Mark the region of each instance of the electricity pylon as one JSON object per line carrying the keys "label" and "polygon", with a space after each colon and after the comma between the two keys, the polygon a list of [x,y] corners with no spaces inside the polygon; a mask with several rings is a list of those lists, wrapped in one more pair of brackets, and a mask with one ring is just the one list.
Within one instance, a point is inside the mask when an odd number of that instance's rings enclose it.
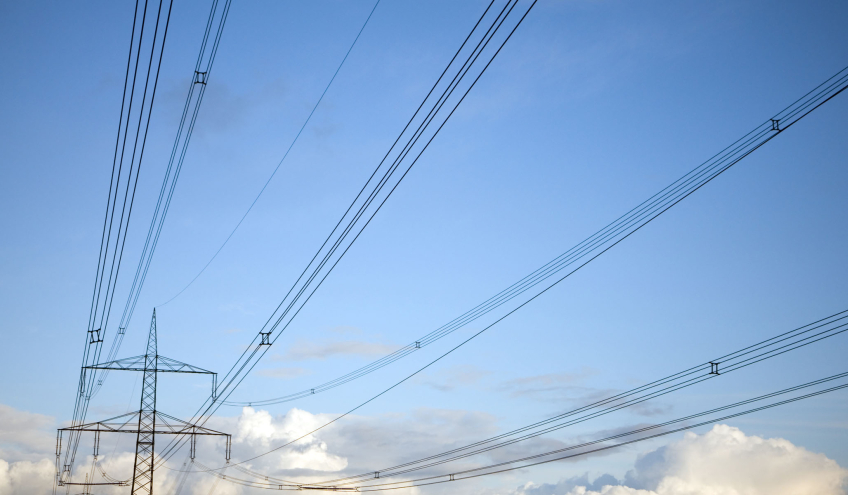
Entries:
{"label": "electricity pylon", "polygon": [[[194,460],[196,453],[196,435],[224,436],[226,440],[225,459],[230,460],[231,435],[186,422],[156,410],[156,397],[157,375],[162,372],[208,374],[212,375],[212,392],[214,398],[217,382],[215,373],[198,367],[158,355],[157,346],[156,313],[154,308],[149,334],[146,353],[142,355],[93,365],[85,368],[96,370],[127,371],[141,371],[143,375],[140,410],[95,423],[83,424],[58,430],[56,458],[57,482],[59,486],[84,486],[86,490],[95,485],[131,486],[131,495],[152,495],[155,460],[155,435],[190,435],[190,457]],[[100,468],[104,482],[94,482],[94,470],[99,452],[99,437],[101,432],[130,433],[137,435],[133,474],[131,479],[121,480],[110,477]],[[72,482],[69,464],[60,471],[59,466],[63,434],[65,432],[94,432],[94,457],[91,474],[86,476],[85,482]]]}

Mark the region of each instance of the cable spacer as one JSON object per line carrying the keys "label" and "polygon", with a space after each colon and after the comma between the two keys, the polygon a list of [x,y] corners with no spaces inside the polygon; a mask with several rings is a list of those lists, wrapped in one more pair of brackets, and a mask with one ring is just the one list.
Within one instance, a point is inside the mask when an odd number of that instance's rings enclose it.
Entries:
{"label": "cable spacer", "polygon": [[720,375],[719,368],[719,364],[721,363],[715,362],[710,362],[711,368],[710,374],[716,375]]}
{"label": "cable spacer", "polygon": [[90,334],[90,339],[89,344],[101,343],[103,342],[103,338],[101,330],[103,329],[99,328],[98,329],[88,330],[89,336]]}
{"label": "cable spacer", "polygon": [[208,77],[208,73],[207,72],[203,72],[195,71],[194,81],[194,84],[201,84],[206,85],[207,83]]}

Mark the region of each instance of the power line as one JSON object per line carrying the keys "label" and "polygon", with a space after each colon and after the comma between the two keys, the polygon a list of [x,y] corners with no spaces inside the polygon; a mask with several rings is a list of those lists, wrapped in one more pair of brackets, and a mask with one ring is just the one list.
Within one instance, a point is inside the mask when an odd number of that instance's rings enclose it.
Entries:
{"label": "power line", "polygon": [[[469,93],[535,4],[534,0],[493,52],[489,52],[488,59],[467,87],[455,101],[452,108],[420,148],[401,176],[390,186],[389,180],[413,149],[480,57],[517,4],[518,0],[508,0],[462,64],[456,70],[455,74],[399,152],[383,175],[365,198],[359,203],[360,198],[422,109],[442,80],[491,8],[492,1],[447,66],[409,121],[331,233],[268,320],[239,359],[221,381],[216,397],[210,397],[198,410],[195,417],[202,418],[220,408],[219,399],[224,400],[228,397],[297,315],[357,239]],[[347,224],[328,249],[324,250],[346,218],[358,203],[360,207],[350,218]],[[181,444],[183,439],[178,439],[166,448],[160,462],[165,461]],[[379,194],[389,184],[389,188],[363,224],[359,224],[371,205],[380,198]],[[344,241],[358,223],[360,227],[351,241],[344,245]],[[316,259],[323,251],[324,255],[321,261],[315,264]],[[339,247],[344,248],[338,256],[332,259]],[[312,265],[316,264],[308,277],[303,280]],[[308,291],[308,295],[300,302],[301,297]],[[272,339],[271,334],[280,327]],[[287,300],[287,306],[280,312]]]}
{"label": "power line", "polygon": [[214,260],[238,229],[266,189],[302,133],[317,109],[357,42],[381,0],[377,0],[366,19],[322,93],[302,125],[275,168],[238,222],[224,241],[209,260],[201,269],[180,291],[163,303],[159,304],[158,307],[162,307],[175,299],[191,286]]}
{"label": "power line", "polygon": [[[117,159],[124,119],[124,110],[127,105],[127,89],[129,82],[136,28],[138,19],[139,2],[136,0],[123,91],[121,108],[119,118],[115,149],[106,206],[94,286],[92,296],[89,320],[86,330],[83,359],[81,366],[83,370],[74,409],[72,422],[77,422],[85,385],[84,367],[90,364],[89,359],[91,352],[99,352],[96,348],[92,349],[90,336],[94,327],[94,321],[100,301],[99,290],[102,286],[101,279],[101,266],[105,269],[111,237],[110,211],[114,212],[114,208],[111,208],[113,187],[117,193],[121,175]],[[129,123],[129,115],[134,94],[136,70],[134,69],[127,115],[127,123]],[[142,15],[141,30],[142,35],[146,17],[146,4]],[[140,54],[142,36],[140,35],[137,53]],[[116,169],[118,169],[118,175],[116,184]],[[136,69],[138,65],[136,61]]]}
{"label": "power line", "polygon": [[[183,463],[183,467],[184,471],[177,478],[174,483],[174,495],[180,495],[187,479],[192,470],[192,468],[195,460],[191,459],[191,465],[189,465],[189,461],[190,455],[186,455],[186,459]],[[188,466],[188,469],[185,468]]]}
{"label": "power line", "polygon": [[[200,465],[205,471],[229,482],[256,488],[280,490],[371,491],[403,489],[487,476],[604,451],[708,425],[822,395],[847,388],[848,383],[841,384],[746,410],[699,422],[669,429],[668,427],[700,418],[791,393],[837,380],[848,378],[848,371],[773,392],[661,423],[542,453],[446,474],[429,476],[415,479],[384,483],[359,484],[355,486],[311,484],[306,483],[285,485],[279,483],[261,482],[241,479],[230,476],[223,478],[216,471]],[[660,432],[610,445],[602,445],[605,443],[640,434],[656,431]],[[581,451],[551,458],[551,456],[576,450]]]}
{"label": "power line", "polygon": [[[811,112],[843,91],[848,85],[848,66],[782,111],[775,118],[768,121],[717,155],[722,158],[716,163],[712,163],[715,158],[704,163],[712,165],[706,171],[701,171],[694,177],[701,177],[710,172],[706,179],[672,198],[658,209],[654,215],[607,246],[570,272],[528,299],[492,323],[411,374],[374,396],[305,435],[311,434],[334,423],[387,393],[455,351],[533,300],[626,238],[717,176]],[[261,455],[278,450],[291,444],[290,442]],[[692,171],[677,182],[677,183],[692,175]],[[684,184],[693,181],[690,177]],[[767,129],[760,129],[767,125]],[[742,145],[737,144],[742,140]]]}
{"label": "power line", "polygon": [[[498,448],[605,415],[630,406],[700,383],[806,346],[848,331],[848,309],[703,363],[616,395],[556,416],[467,446],[400,465],[377,470],[384,477],[408,472],[459,459]],[[464,344],[470,338],[377,395],[318,427],[284,444],[266,452],[238,462],[232,465],[243,464],[282,449],[338,421],[426,369]],[[442,461],[393,473],[404,468],[479,447],[502,439],[529,431],[543,426],[547,428],[520,438],[485,447]],[[332,483],[372,476],[375,471],[359,475],[328,481]],[[559,424],[553,424],[579,414],[584,414]],[[266,477],[261,473],[253,473],[257,476]]]}
{"label": "power line", "polygon": [[[113,340],[107,356],[107,361],[113,360],[119,351],[136,305],[163,227],[196,122],[229,11],[232,0],[224,0],[219,14],[219,0],[214,0],[212,4],[178,128],[145,242],[119,325],[119,331]],[[107,370],[102,372],[92,394],[98,391],[109,374]],[[218,23],[207,59],[207,48],[214,23],[218,17]]]}
{"label": "power line", "polygon": [[[643,437],[578,453],[542,460],[537,459],[602,443],[642,433],[663,429],[670,426],[756,402],[775,397],[832,381],[848,377],[848,373],[842,373],[756,397],[651,426],[633,430],[601,439],[544,453],[450,474],[441,477],[447,479],[441,482],[473,478],[515,470],[612,449],[689,430],[799,401],[848,388],[848,383],[842,384],[751,409],[664,431]],[[438,483],[435,476],[410,481],[419,485]],[[382,488],[369,490],[366,484],[364,490],[360,486],[360,491],[378,491]],[[519,462],[526,462],[519,466],[510,466]],[[478,473],[485,470],[490,470],[484,473]]]}
{"label": "power line", "polygon": [[[225,0],[217,29],[208,60],[203,71],[201,68],[207,45],[212,21],[216,14],[218,0],[213,5],[198,57],[175,141],[172,150],[152,221],[149,229],[142,256],[138,266],[132,288],[122,316],[121,325],[127,327],[134,311],[154,253],[174,192],[198,115],[227,18],[232,0]],[[193,93],[198,86],[199,88],[193,111],[184,138],[182,134]],[[168,193],[166,199],[162,202],[167,187]],[[176,167],[172,166],[178,155]],[[173,177],[169,177],[173,167]],[[182,146],[179,145],[182,137]]]}
{"label": "power line", "polygon": [[[126,236],[130,221],[137,183],[143,156],[160,73],[161,65],[170,19],[172,0],[169,4],[161,41],[157,42],[164,1],[160,0],[151,41],[144,85],[129,165],[129,170],[125,180],[124,195],[112,253],[112,259],[105,291],[103,284],[117,205],[119,188],[121,180],[136,84],[139,72],[148,5],[146,0],[143,8],[129,101],[127,105],[126,122],[123,126],[123,136],[120,157],[117,162],[117,173],[110,184],[110,210],[106,213],[110,218],[105,237],[105,247],[101,246],[102,263],[98,262],[98,272],[93,306],[88,328],[78,391],[71,423],[75,426],[83,422],[88,408],[95,374],[86,372],[86,365],[95,364],[99,359],[121,263]],[[64,470],[69,473],[74,463],[80,436],[79,431],[71,434],[69,448],[66,452]],[[146,102],[152,75],[153,80],[149,103]],[[98,309],[100,313],[99,325],[95,325]],[[138,4],[137,3],[134,25],[137,19]],[[128,194],[132,183],[132,195]],[[159,49],[158,58],[156,54],[157,44]],[[156,72],[153,76],[154,59]],[[145,131],[142,137],[141,130],[143,126]],[[124,101],[126,101],[126,90],[124,90]],[[130,59],[132,54],[132,39]]]}
{"label": "power line", "polygon": [[[444,325],[388,355],[340,377],[302,391],[275,398],[247,401],[225,401],[225,405],[238,407],[277,404],[302,398],[329,390],[376,371],[423,348],[474,321],[530,290],[565,269],[573,266],[582,260],[596,257],[648,223],[739,161],[753,151],[799,120],[809,111],[844,90],[848,81],[848,66],[803,97],[726,148],[592,235],[515,283]],[[534,298],[558,283],[582,267],[585,263],[578,266],[534,295]]]}
{"label": "power line", "polygon": [[[106,212],[104,216],[104,221],[101,238],[101,243],[99,251],[95,282],[90,310],[89,322],[87,328],[90,329],[93,323],[93,318],[96,313],[97,293],[101,262],[105,263],[104,254],[104,245],[108,250],[107,239],[107,223],[109,218],[110,206],[110,202],[112,195],[112,188],[115,181],[115,174],[117,162],[118,149],[120,145],[121,130],[123,125],[124,108],[126,104],[127,88],[129,80],[130,69],[132,65],[132,57],[139,2],[136,0],[130,43],[128,54],[126,74],[123,88],[122,103],[119,118],[116,140],[109,191],[107,195]],[[132,93],[129,100],[132,101]],[[83,349],[87,350],[88,346]]]}
{"label": "power line", "polygon": [[[396,476],[469,457],[507,446],[603,416],[733,372],[848,331],[848,310],[836,314],[706,362],[650,383],[556,416],[471,444],[417,460],[386,468],[376,470],[380,477]],[[375,471],[328,481],[320,484],[333,483],[374,477]],[[520,437],[504,441],[500,440],[521,434]]]}
{"label": "power line", "polygon": [[[673,197],[667,202],[648,212],[652,215],[643,222],[606,245],[601,245],[600,250],[591,253],[589,259],[579,265],[570,272],[528,299],[491,324],[417,371],[336,419],[335,421],[381,396],[459,348],[536,298],[646,225],[661,214],[725,171],[733,165],[790,127],[817,108],[836,96],[848,87],[847,67],[802,97],[771,119],[750,133],[747,138],[721,153],[722,158],[706,171],[702,170],[695,177],[687,177],[683,184],[688,184],[706,174],[707,179],[681,194]],[[231,378],[218,397],[208,399],[197,414],[206,415],[217,410],[216,400],[227,400],[232,392],[245,377],[238,377],[245,369],[248,373],[259,359],[253,360],[256,355],[260,358],[267,351],[267,347],[274,341],[270,339],[270,333],[259,332],[250,348],[242,356],[248,355],[246,360],[240,359],[231,371],[235,370],[235,377]],[[181,438],[167,447],[168,455],[172,455],[174,449],[179,447]],[[519,21],[503,43],[505,44],[520,23]],[[525,18],[530,9],[528,8],[521,20]],[[163,456],[162,463],[166,460],[168,456]],[[314,288],[307,300],[314,294]],[[282,320],[278,319],[275,326]],[[299,309],[293,314],[296,316]],[[328,271],[322,280],[326,278]],[[678,188],[683,186],[678,184]]]}

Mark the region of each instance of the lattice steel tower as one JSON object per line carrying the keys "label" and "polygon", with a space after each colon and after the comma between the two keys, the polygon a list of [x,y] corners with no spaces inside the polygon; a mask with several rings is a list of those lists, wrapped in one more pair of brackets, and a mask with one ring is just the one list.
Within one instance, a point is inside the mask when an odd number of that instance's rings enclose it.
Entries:
{"label": "lattice steel tower", "polygon": [[[93,370],[138,371],[143,373],[140,407],[138,411],[108,419],[102,422],[85,424],[58,430],[56,458],[57,482],[59,486],[84,486],[86,490],[95,485],[131,486],[131,495],[152,495],[155,464],[155,445],[156,435],[167,434],[190,435],[190,458],[194,459],[196,452],[196,435],[224,436],[226,440],[226,460],[230,460],[231,435],[185,422],[156,410],[157,375],[163,372],[211,374],[213,379],[212,392],[214,397],[216,385],[216,374],[207,370],[158,355],[157,344],[156,314],[154,308],[147,345],[146,354],[94,365],[86,368]],[[99,452],[99,436],[101,432],[132,433],[137,435],[133,476],[127,480],[118,480],[109,476],[101,469],[104,482],[94,482],[94,476]],[[94,432],[94,458],[90,476],[86,475],[86,482],[74,482],[71,478],[71,466],[66,464],[60,471],[60,459],[63,435],[66,431],[70,433]]]}
{"label": "lattice steel tower", "polygon": [[156,390],[158,357],[155,309],[154,308],[144,362],[143,381],[134,467],[132,493],[152,493],[154,458],[156,411]]}

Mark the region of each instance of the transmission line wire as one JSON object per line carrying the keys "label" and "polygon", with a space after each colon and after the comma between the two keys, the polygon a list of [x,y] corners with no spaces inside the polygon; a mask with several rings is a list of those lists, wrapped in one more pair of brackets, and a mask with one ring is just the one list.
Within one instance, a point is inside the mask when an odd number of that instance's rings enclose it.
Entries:
{"label": "transmission line wire", "polygon": [[[396,180],[350,242],[345,247],[342,243],[378,196],[396,170],[410,152],[476,62],[517,4],[517,0],[509,0],[486,31],[413,133],[384,174],[361,204],[344,229],[325,253],[323,259],[317,263],[304,283],[300,282],[327,245],[398,143],[439,84],[488,12],[493,2],[488,7],[403,130],[334,229],[272,315],[236,363],[221,381],[215,397],[211,397],[198,410],[195,417],[201,423],[208,419],[208,415],[219,407],[218,398],[226,399],[241,382],[262,356],[296,316],[374,217],[461,103],[536,3],[532,3],[494,51],[469,85],[408,165],[400,178]],[[164,450],[168,453],[161,458],[160,464],[183,442],[184,438],[178,437]],[[331,258],[341,246],[345,248],[333,262]],[[319,276],[325,266],[329,266],[315,286],[311,285]],[[310,287],[311,290],[300,305],[294,308]],[[277,311],[289,300],[287,307],[279,315]],[[283,323],[272,340],[269,336]],[[298,289],[293,297],[288,299],[294,290]]]}
{"label": "transmission line wire", "polygon": [[[376,473],[384,477],[425,468],[499,448],[608,414],[670,393],[766,360],[848,331],[848,309],[722,356],[646,384],[542,421],[459,448],[400,465],[349,477],[325,482],[332,483],[371,476]],[[229,465],[243,464],[287,447],[315,433],[348,415],[417,374],[460,346],[457,346],[404,379],[363,403],[310,431],[282,445],[263,453]],[[395,473],[393,471],[472,449],[538,428],[543,426],[547,428],[518,438],[486,447],[445,460]],[[556,425],[556,423],[579,414],[583,415]],[[256,477],[266,477],[269,475],[250,471]]]}
{"label": "transmission line wire", "polygon": [[[120,348],[135,308],[163,227],[196,122],[229,11],[232,0],[225,0],[219,15],[218,10],[219,0],[214,0],[212,4],[179,125],[145,242],[119,325],[119,331],[113,340],[106,360],[111,361],[115,359]],[[204,63],[211,32],[216,16],[219,20],[208,58]],[[102,370],[92,395],[98,391],[109,374],[109,370]]]}
{"label": "transmission line wire", "polygon": [[[730,419],[788,404],[848,388],[848,383],[833,386],[757,407],[692,424],[685,424],[689,421],[820,385],[837,380],[848,378],[848,371],[741,401],[660,423],[538,454],[445,474],[393,482],[364,484],[354,486],[295,483],[286,484],[256,481],[241,479],[230,476],[223,477],[213,469],[203,471],[226,481],[255,488],[282,490],[364,491],[374,491],[402,489],[487,476],[604,451],[716,423]],[[660,432],[609,445],[603,445],[604,443],[644,433],[649,433],[656,430]],[[589,449],[548,459],[543,458],[581,449]],[[666,429],[681,422],[685,425],[676,428]]]}
{"label": "transmission line wire", "polygon": [[[116,153],[113,161],[113,174],[110,184],[110,202],[107,206],[108,227],[101,240],[100,258],[91,311],[86,336],[80,380],[72,418],[72,425],[83,424],[88,408],[95,373],[87,373],[85,366],[96,363],[99,359],[121,263],[127,230],[129,226],[138,178],[143,159],[161,66],[172,8],[172,0],[169,4],[154,74],[153,69],[164,0],[160,0],[148,59],[144,85],[129,165],[119,221],[112,251],[108,280],[104,289],[103,284],[114,222],[128,136],[136,83],[139,76],[140,61],[147,15],[147,0],[143,8],[129,100],[127,104],[125,83],[120,122],[126,114],[126,124],[119,124],[118,140],[122,142],[120,157]],[[56,474],[60,480],[65,476],[70,477],[80,437],[80,432],[71,433],[62,470]],[[135,28],[138,16],[138,2],[135,11],[129,59],[132,64],[132,48],[135,43]],[[148,105],[147,98],[152,76],[153,82]],[[99,325],[95,324],[99,310]],[[57,457],[57,472],[61,468]],[[123,112],[124,102],[128,111]],[[123,127],[123,139],[121,139],[121,127]],[[132,195],[128,194],[132,183]],[[114,170],[117,160],[117,175]],[[128,65],[127,75],[131,71]],[[142,126],[144,131],[143,137],[141,133]]]}
{"label": "transmission line wire", "polygon": [[[562,460],[616,448],[713,424],[749,414],[848,388],[848,383],[831,387],[799,396],[712,419],[663,431],[667,427],[734,408],[775,397],[831,381],[848,377],[848,373],[842,373],[828,377],[713,409],[662,423],[638,429],[569,447],[477,468],[461,471],[440,477],[448,479],[436,481],[437,477],[428,477],[411,481],[419,486],[496,474]],[[602,443],[655,430],[661,430],[660,432],[643,437],[578,453],[542,460],[537,459]],[[365,485],[358,487],[359,491],[378,491],[382,489],[377,485]],[[526,462],[519,466],[509,466],[519,462]],[[483,473],[478,473],[485,470],[493,470]]]}
{"label": "transmission line wire", "polygon": [[180,473],[181,475],[176,482],[174,493],[174,495],[180,495],[184,487],[186,481],[188,477],[192,470],[193,464],[193,459],[191,465],[189,465],[187,470],[186,468],[188,461],[183,462],[183,466],[184,472]]}
{"label": "transmission line wire", "polygon": [[193,284],[213,261],[225,246],[235,233],[248,215],[266,189],[277,172],[309,122],[353,49],[381,0],[377,0],[366,19],[325,88],[304,122],[291,142],[280,160],[252,202],[230,233],[208,261],[194,277],[178,292],[163,303],[160,304],[156,307],[161,307],[171,302],[179,296]]}
{"label": "transmission line wire", "polygon": [[[631,235],[711,180],[797,122],[817,108],[825,103],[847,88],[848,76],[845,68],[836,74],[785,109],[777,115],[750,133],[748,138],[739,143],[724,157],[709,170],[708,178],[696,186],[673,198],[658,209],[652,212],[652,216],[607,245],[601,246],[600,251],[591,253],[590,258],[575,268],[570,272],[528,299],[491,324],[414,373],[353,409],[344,415],[348,414],[381,396],[441,359],[504,319],[545,292]],[[216,402],[227,399],[234,389],[245,377],[239,375],[247,368],[248,373],[255,365],[256,361],[247,366],[255,355],[263,356],[267,349],[261,350],[263,344],[255,345],[257,340],[264,335],[260,330],[260,334],[255,337],[253,346],[247,360],[243,361],[240,359],[231,371],[235,370],[236,375],[223,389],[223,394],[219,393],[214,397],[210,397],[197,413],[202,422],[205,415],[213,413],[217,408]],[[179,446],[183,439],[177,438],[165,449],[171,451]],[[504,43],[508,40],[521,21],[520,21],[510,33]],[[521,20],[530,12],[528,8]],[[708,173],[701,171],[701,176]],[[306,300],[314,293],[314,289]],[[689,182],[695,179],[690,177]],[[293,314],[296,316],[299,309]],[[326,279],[327,273],[322,280]],[[279,319],[275,325],[280,323]],[[229,386],[234,383],[233,387]],[[237,367],[241,362],[241,366]]]}
{"label": "transmission line wire", "polygon": [[[371,373],[415,352],[476,320],[521,295],[563,270],[588,257],[601,253],[648,223],[794,123],[802,117],[801,112],[810,110],[812,105],[820,105],[843,90],[848,82],[848,68],[845,68],[806,95],[717,154],[589,237],[520,280],[444,325],[388,355],[340,377],[302,391],[275,398],[246,401],[224,401],[225,405],[238,407],[277,404],[302,398],[329,390]],[[547,286],[545,290],[559,283],[560,279]],[[780,128],[780,122],[787,120],[788,124]],[[580,265],[565,276],[570,275],[579,269]]]}
{"label": "transmission line wire", "polygon": [[[363,478],[396,476],[469,457],[507,446],[618,411],[727,374],[848,331],[848,309],[827,317],[711,360],[652,382],[555,416],[481,441],[409,462],[360,474],[322,482],[324,484],[344,482],[349,483]],[[265,474],[246,470],[251,475],[268,478]],[[503,440],[517,435],[521,437]]]}

